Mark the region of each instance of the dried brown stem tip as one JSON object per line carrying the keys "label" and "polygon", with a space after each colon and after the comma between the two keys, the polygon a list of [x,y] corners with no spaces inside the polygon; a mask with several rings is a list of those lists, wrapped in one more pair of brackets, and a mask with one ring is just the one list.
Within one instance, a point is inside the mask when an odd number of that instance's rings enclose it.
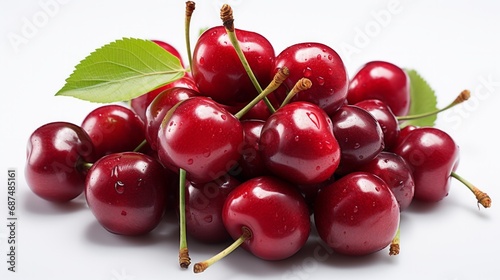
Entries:
{"label": "dried brown stem tip", "polygon": [[224,4],[221,9],[220,12],[220,17],[223,23],[223,25],[228,31],[233,32],[234,30],[234,24],[233,11],[230,5],[226,4]]}
{"label": "dried brown stem tip", "polygon": [[400,252],[400,245],[398,244],[392,244],[390,245],[389,254],[391,256],[398,255]]}
{"label": "dried brown stem tip", "polygon": [[478,204],[480,204],[485,208],[487,208],[491,207],[491,199],[488,194],[487,194],[476,188],[475,189],[474,187],[473,192],[478,202]]}
{"label": "dried brown stem tip", "polygon": [[189,256],[188,248],[183,248],[179,250],[179,264],[181,268],[186,269],[188,268],[191,263],[191,260]]}
{"label": "dried brown stem tip", "polygon": [[191,1],[187,1],[186,4],[186,9],[185,11],[186,17],[191,17],[195,9],[195,2]]}
{"label": "dried brown stem tip", "polygon": [[469,90],[463,90],[457,97],[454,101],[453,104],[459,104],[469,99],[471,94]]}

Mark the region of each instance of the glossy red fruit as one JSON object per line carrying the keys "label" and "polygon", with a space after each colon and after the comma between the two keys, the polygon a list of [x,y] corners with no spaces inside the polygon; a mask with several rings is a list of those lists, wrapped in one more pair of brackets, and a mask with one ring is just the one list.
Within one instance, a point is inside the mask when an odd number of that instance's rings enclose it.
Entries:
{"label": "glossy red fruit", "polygon": [[351,80],[347,97],[349,104],[354,104],[367,99],[376,99],[380,100],[388,105],[396,116],[402,116],[408,114],[410,106],[410,81],[408,76],[405,71],[398,66],[392,63],[384,61],[371,61],[361,67]]}
{"label": "glossy red fruit", "polygon": [[186,229],[189,236],[199,241],[207,243],[219,243],[232,239],[227,231],[222,221],[222,212],[223,206],[229,193],[241,183],[232,176],[224,176],[211,182],[199,184],[191,182],[187,182],[186,189]]}
{"label": "glossy red fruit", "polygon": [[174,171],[178,171],[180,167],[185,170],[190,180],[199,183],[212,181],[224,175],[236,165],[241,156],[241,148],[243,144],[243,131],[240,121],[235,117],[209,98],[197,96],[180,102],[167,113],[160,127],[158,135],[158,155],[161,162]]}
{"label": "glossy red fruit", "polygon": [[399,136],[400,132],[400,128],[399,123],[396,117],[392,112],[390,108],[383,102],[379,100],[375,99],[369,99],[353,104],[369,112],[377,121],[379,123],[383,133],[384,145],[384,150],[391,150],[395,146]]}
{"label": "glossy red fruit", "polygon": [[38,128],[30,135],[27,145],[26,162],[24,172],[27,184],[34,193],[38,196],[49,201],[58,202],[64,202],[72,200],[81,194],[84,189],[85,175],[86,171],[83,165],[85,163],[91,163],[95,160],[93,143],[87,133],[80,127],[74,124],[66,122],[54,122],[43,125]]}
{"label": "glossy red fruit", "polygon": [[399,205],[391,191],[382,179],[370,173],[362,172],[353,172],[341,178],[332,184],[321,189],[315,202],[314,219],[318,233],[322,240],[335,251],[342,254],[359,256],[374,253],[386,247],[390,244],[396,233],[399,225],[400,217]]}
{"label": "glossy red fruit", "polygon": [[155,98],[149,105],[146,110],[145,115],[146,122],[145,123],[145,135],[146,139],[150,145],[153,150],[157,150],[157,146],[158,132],[160,126],[164,118],[168,111],[178,103],[189,98],[197,95],[196,91],[192,89],[180,87],[173,87],[167,89],[163,91],[159,94]]}
{"label": "glossy red fruit", "polygon": [[309,102],[297,101],[288,104],[278,110],[268,118],[262,129],[259,144],[261,155],[267,168],[274,174],[295,184],[314,184],[322,182],[330,178],[336,170],[339,164],[341,152],[339,148],[339,144],[332,131],[332,121],[320,107]]}
{"label": "glossy red fruit", "polygon": [[457,169],[459,162],[459,147],[449,134],[437,128],[429,127],[423,127],[415,129],[409,133],[395,149],[394,152],[404,158],[408,163],[412,169],[415,183],[415,191],[414,198],[418,200],[430,202],[436,202],[441,200],[448,195],[451,182],[451,172]]}
{"label": "glossy red fruit", "polygon": [[302,196],[294,186],[274,177],[258,177],[249,180],[236,187],[229,195],[223,208],[223,223],[233,239],[240,238],[245,227],[253,235],[243,243],[242,247],[258,257],[267,260],[280,260],[290,257],[300,250],[307,241],[310,231],[310,221],[308,208]]}
{"label": "glossy red fruit", "polygon": [[198,92],[197,88],[192,78],[188,76],[181,77],[182,78],[153,90],[138,97],[134,98],[130,101],[130,105],[132,109],[141,119],[145,123],[147,123],[146,112],[147,108],[156,97],[162,92],[171,88],[186,88]]}
{"label": "glossy red fruit", "polygon": [[397,140],[395,144],[392,149],[393,150],[403,141],[410,132],[420,127],[413,125],[408,125],[406,126],[405,126],[401,129]]}
{"label": "glossy red fruit", "polygon": [[[201,95],[213,98],[217,102],[227,105],[246,103],[258,94],[250,80],[239,59],[223,26],[218,26],[206,30],[199,38],[193,51],[193,57],[192,74]],[[255,76],[259,82],[262,88],[266,87],[272,78],[272,73],[274,64],[275,54],[272,44],[264,37],[258,33],[236,29],[235,32],[242,50]]]}
{"label": "glossy red fruit", "polygon": [[239,161],[239,177],[246,179],[252,178],[265,175],[269,175],[269,170],[265,166],[264,161],[260,153],[259,145],[259,141],[261,134],[262,129],[265,123],[263,120],[242,120],[241,123],[243,128],[244,134],[244,144],[242,150],[242,156]]}
{"label": "glossy red fruit", "polygon": [[412,173],[412,170],[407,162],[400,156],[391,152],[383,151],[368,163],[359,168],[359,171],[363,171],[371,173],[381,178],[386,183],[393,193],[397,200],[401,211],[402,211],[409,207],[414,197],[415,185]]}
{"label": "glossy red fruit", "polygon": [[384,148],[384,143],[383,132],[377,120],[367,111],[359,107],[352,105],[346,105],[342,107],[331,116],[331,120],[333,124],[333,133],[339,144],[341,152],[340,164],[337,173],[342,175],[354,170],[359,166],[368,162],[380,153]]}
{"label": "glossy red fruit", "polygon": [[312,88],[299,92],[291,101],[306,101],[316,104],[328,114],[332,114],[344,104],[347,94],[349,78],[343,62],[337,52],[330,47],[321,43],[309,42],[305,42],[292,45],[283,50],[276,58],[275,67],[275,73],[279,69],[285,66],[290,70],[290,75],[283,83],[279,90],[275,93],[282,101],[285,97],[287,92],[292,89],[299,79],[306,77],[312,81]]}
{"label": "glossy red fruit", "polygon": [[96,150],[95,152],[96,156],[100,157],[108,154],[128,151],[132,151],[140,145],[145,139],[144,124],[140,118],[130,109],[121,105],[109,104],[97,108],[90,112],[83,120],[81,126],[89,135]]}
{"label": "glossy red fruit", "polygon": [[88,172],[85,189],[85,194],[89,208],[99,223],[107,230],[113,233],[123,235],[140,235],[148,233],[156,227],[160,222],[165,210],[167,198],[167,185],[169,180],[163,167],[159,162],[152,158],[143,154],[134,152],[125,152],[104,156],[96,162]]}

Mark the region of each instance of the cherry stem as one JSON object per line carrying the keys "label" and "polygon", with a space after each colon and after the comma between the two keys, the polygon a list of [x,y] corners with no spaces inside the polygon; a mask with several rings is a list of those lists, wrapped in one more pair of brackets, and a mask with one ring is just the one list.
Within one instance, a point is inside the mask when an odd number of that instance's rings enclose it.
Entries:
{"label": "cherry stem", "polygon": [[134,152],[138,152],[148,144],[148,143],[146,139],[145,139],[132,151]]}
{"label": "cherry stem", "polygon": [[[234,23],[233,11],[230,5],[224,4],[221,9],[220,14],[221,19],[225,28],[231,43],[233,46],[247,74],[255,88],[260,94],[263,90],[257,79],[254,74],[245,56],[244,55],[236,36],[235,32]],[[268,99],[264,96],[263,100],[271,113],[274,113],[276,110]]]}
{"label": "cherry stem", "polygon": [[478,206],[478,208],[480,203],[484,208],[488,208],[491,207],[491,199],[488,194],[480,190],[471,183],[461,176],[454,172],[452,172],[450,176],[458,180],[463,184],[470,189],[470,190],[475,196],[477,200]]}
{"label": "cherry stem", "polygon": [[192,56],[190,40],[190,28],[191,18],[193,13],[195,9],[195,2],[191,1],[187,1],[186,3],[185,18],[185,39],[187,52],[189,65],[191,66],[192,64]]}
{"label": "cherry stem", "polygon": [[242,227],[242,231],[243,231],[242,235],[226,248],[220,252],[216,255],[204,261],[196,263],[193,268],[194,273],[200,273],[206,270],[207,268],[228,255],[236,249],[247,240],[252,237],[252,232],[246,227]]}
{"label": "cherry stem", "polygon": [[280,108],[281,108],[290,102],[293,97],[299,92],[311,88],[312,84],[311,80],[310,80],[307,78],[303,78],[299,79],[290,92],[289,92],[284,100],[280,106]]}
{"label": "cherry stem", "polygon": [[389,255],[393,256],[394,255],[398,255],[400,251],[400,227],[399,225],[395,236],[393,239],[392,239],[389,250]]}
{"label": "cherry stem", "polygon": [[179,256],[179,261],[180,267],[185,269],[189,267],[190,263],[191,263],[187,244],[186,223],[185,206],[186,172],[184,169],[180,169],[179,172],[179,224],[180,228],[179,233],[180,233]]}
{"label": "cherry stem", "polygon": [[455,100],[445,107],[437,110],[420,114],[404,116],[396,116],[397,120],[401,121],[418,119],[438,114],[439,113],[447,110],[461,103],[462,103],[470,98],[470,91],[468,90],[463,90],[455,99]]}
{"label": "cherry stem", "polygon": [[240,119],[253,107],[261,100],[263,100],[270,93],[276,90],[288,76],[289,75],[289,71],[287,67],[283,67],[279,69],[279,70],[275,75],[273,79],[265,89],[261,91],[261,93],[257,96],[244,107],[235,114],[233,115],[237,118]]}

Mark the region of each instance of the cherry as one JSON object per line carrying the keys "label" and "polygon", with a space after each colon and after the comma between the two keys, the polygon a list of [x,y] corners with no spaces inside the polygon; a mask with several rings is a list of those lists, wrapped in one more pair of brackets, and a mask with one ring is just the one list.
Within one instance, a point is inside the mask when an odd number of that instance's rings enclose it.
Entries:
{"label": "cherry", "polygon": [[130,100],[130,105],[132,109],[141,119],[145,123],[147,123],[146,116],[146,112],[147,108],[150,104],[159,94],[168,89],[176,87],[185,88],[198,92],[196,85],[191,77],[185,75],[184,77],[146,93]]}
{"label": "cherry", "polygon": [[392,112],[390,108],[383,102],[379,100],[375,99],[368,99],[359,102],[354,105],[366,110],[375,118],[380,125],[382,129],[384,141],[384,149],[388,150],[392,149],[395,145],[398,139],[400,132],[400,128],[399,123],[396,117]]}
{"label": "cherry", "polygon": [[339,144],[341,152],[340,164],[337,173],[341,175],[345,174],[359,166],[368,162],[380,153],[384,148],[384,141],[382,129],[376,119],[367,111],[359,107],[352,105],[344,105],[331,116],[333,127],[333,133]]}
{"label": "cherry", "polygon": [[262,128],[265,123],[263,120],[242,120],[241,123],[243,128],[244,134],[244,144],[242,150],[242,156],[239,161],[239,165],[240,174],[238,174],[241,178],[248,179],[264,175],[269,175],[269,171],[265,166],[264,161],[260,153],[259,145],[259,141],[261,134]]}
{"label": "cherry", "polygon": [[93,162],[95,158],[94,153],[94,148],[91,140],[87,133],[80,127],[74,124],[66,122],[52,122],[39,127],[30,135],[27,145],[26,162],[24,171],[27,184],[34,193],[38,196],[49,201],[58,202],[64,202],[72,200],[81,194],[84,190],[85,176],[86,171],[85,164]]}
{"label": "cherry", "polygon": [[397,200],[401,211],[405,210],[411,203],[414,197],[415,185],[411,169],[408,163],[400,156],[391,152],[383,151],[374,158],[374,159],[359,168],[358,170],[371,173],[381,178],[386,183],[393,193]]}
{"label": "cherry", "polygon": [[128,151],[132,151],[138,147],[145,139],[144,124],[140,118],[130,109],[120,105],[112,104],[108,104],[97,108],[88,113],[82,122],[81,126],[89,135],[96,150],[96,155],[100,157],[112,153]]}
{"label": "cherry", "polygon": [[399,226],[400,216],[399,206],[392,192],[383,180],[373,174],[365,172],[352,172],[320,190],[314,205],[314,219],[316,228],[321,239],[336,252],[348,255],[365,255],[376,252],[388,246],[396,235]]}
{"label": "cherry", "polygon": [[459,161],[459,148],[451,136],[442,130],[431,127],[423,127],[412,130],[393,151],[398,154],[406,160],[412,169],[415,183],[415,191],[414,198],[418,200],[433,202],[439,201],[448,195],[451,182],[451,174],[457,169]]}
{"label": "cherry", "polygon": [[110,232],[122,235],[140,235],[148,233],[159,224],[166,208],[167,194],[167,184],[168,180],[164,167],[156,160],[146,155],[135,152],[125,152],[107,155],[95,162],[88,172],[85,187],[85,195],[89,207],[99,223]]}
{"label": "cherry", "polygon": [[410,83],[408,75],[403,69],[392,63],[384,61],[370,61],[361,67],[350,82],[347,97],[349,104],[354,104],[367,99],[377,99],[387,104],[396,116],[401,116],[405,115],[409,112],[410,104]]}
{"label": "cherry", "polygon": [[400,129],[400,132],[396,142],[395,141],[395,145],[389,150],[393,151],[406,137],[410,132],[420,127],[413,125],[407,125]]}
{"label": "cherry", "polygon": [[192,89],[180,87],[172,87],[165,90],[158,94],[155,98],[148,106],[145,113],[146,126],[145,127],[145,135],[146,139],[150,145],[153,150],[157,150],[158,131],[162,121],[169,110],[181,101],[197,95],[196,91]]}
{"label": "cherry", "polygon": [[239,246],[241,246],[259,258],[267,260],[282,260],[295,254],[303,247],[308,238],[311,228],[308,208],[302,196],[294,186],[282,180],[272,177],[258,177],[248,180],[237,187],[230,193],[223,207],[223,222],[229,233],[236,241],[228,250],[206,261],[195,264],[194,271],[198,273],[203,271],[209,266]]}
{"label": "cherry", "polygon": [[277,55],[275,65],[275,72],[284,66],[288,67],[290,74],[287,80],[285,80],[280,90],[276,91],[277,97],[283,100],[287,92],[291,90],[298,80],[304,77],[312,80],[312,88],[302,91],[292,98],[292,102],[297,101],[307,101],[315,104],[324,110],[329,115],[335,112],[345,101],[347,94],[349,79],[343,62],[339,55],[333,49],[326,45],[320,43],[310,42],[305,42],[289,46]]}
{"label": "cherry", "polygon": [[186,171],[190,180],[200,183],[212,181],[226,174],[238,161],[241,155],[240,150],[243,144],[244,135],[240,121],[212,100],[206,97],[196,96],[182,101],[168,111],[159,129],[158,138],[158,157],[163,164],[174,171],[181,168]]}
{"label": "cherry", "polygon": [[[192,74],[201,95],[207,96],[222,104],[231,105],[245,103],[249,101],[259,93],[255,88],[243,66],[223,26],[217,26],[206,30],[199,38],[193,50],[193,57]],[[242,50],[256,78],[261,85],[266,85],[272,80],[272,72],[274,64],[275,54],[272,44],[263,36],[257,33],[244,30],[235,29],[235,33]]]}
{"label": "cherry", "polygon": [[302,101],[296,101],[282,107],[269,117],[262,129],[259,144],[261,155],[268,169],[275,174],[296,184],[313,184],[322,182],[330,178],[336,170],[339,164],[341,151],[332,131],[332,121],[318,105]]}
{"label": "cherry", "polygon": [[207,243],[219,243],[232,239],[227,231],[222,221],[222,211],[224,203],[230,192],[240,184],[238,180],[231,176],[224,176],[210,182],[200,184],[189,182],[186,185],[185,209],[186,213],[186,226],[187,234],[199,241]]}

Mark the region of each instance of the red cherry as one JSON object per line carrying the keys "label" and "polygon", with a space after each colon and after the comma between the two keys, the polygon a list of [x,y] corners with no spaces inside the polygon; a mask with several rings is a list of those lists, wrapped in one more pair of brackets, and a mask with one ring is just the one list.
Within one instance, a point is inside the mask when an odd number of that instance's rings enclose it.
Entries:
{"label": "red cherry", "polygon": [[332,131],[332,121],[320,107],[309,102],[297,101],[288,104],[278,110],[268,118],[262,129],[259,143],[259,147],[266,166],[273,173],[296,184],[314,184],[322,182],[330,178],[336,170],[339,164],[341,151]]}
{"label": "red cherry", "polygon": [[176,87],[182,88],[186,88],[192,90],[196,92],[198,91],[196,85],[190,76],[185,76],[175,81],[160,87],[130,100],[130,105],[132,109],[141,119],[145,123],[147,123],[146,116],[146,112],[147,108],[150,104],[159,94],[168,89]]}
{"label": "red cherry", "polygon": [[395,236],[398,229],[400,218],[399,206],[393,194],[384,181],[371,173],[361,172],[353,172],[341,178],[332,184],[321,189],[314,204],[314,221],[321,239],[336,252],[349,255],[364,255],[376,252],[388,246]]}
{"label": "red cherry", "polygon": [[340,164],[337,173],[341,175],[346,174],[357,167],[370,161],[382,151],[384,147],[384,143],[383,132],[377,120],[367,111],[359,107],[352,105],[344,105],[331,116],[333,127],[333,133],[339,144],[341,152]]}
{"label": "red cherry", "polygon": [[91,140],[87,133],[77,125],[65,122],[52,122],[44,125],[36,129],[30,136],[27,145],[26,163],[24,172],[27,184],[34,193],[38,196],[49,201],[60,202],[64,202],[69,201],[80,195],[84,189],[85,175],[86,171],[83,164],[93,162],[95,157],[93,152],[94,148]]}
{"label": "red cherry", "polygon": [[89,207],[99,223],[107,230],[115,234],[128,235],[139,235],[147,233],[154,229],[160,222],[165,210],[167,198],[167,185],[168,179],[165,170],[159,162],[152,158],[143,154],[134,152],[125,152],[104,156],[95,163],[88,172],[85,189],[85,194]]}
{"label": "red cherry", "polygon": [[402,211],[409,207],[414,197],[415,185],[412,173],[412,170],[407,162],[400,155],[390,152],[383,151],[368,163],[359,168],[359,171],[369,172],[381,178],[386,183],[393,193],[397,200],[401,211]]}
{"label": "red cherry", "polygon": [[362,66],[351,80],[347,97],[349,104],[354,104],[367,99],[377,99],[387,104],[396,116],[401,116],[405,115],[409,112],[410,104],[410,83],[409,78],[405,71],[396,65],[385,61],[371,61]]}
{"label": "red cherry", "polygon": [[343,62],[339,55],[330,47],[320,43],[306,42],[290,46],[285,49],[276,57],[275,68],[275,73],[280,68],[285,66],[290,70],[290,74],[281,87],[276,93],[277,97],[284,101],[286,93],[294,87],[298,80],[304,77],[312,80],[312,87],[298,93],[293,97],[292,101],[307,101],[316,104],[328,114],[334,113],[344,102],[347,95],[348,85],[349,79]]}
{"label": "red cherry", "polygon": [[157,150],[157,145],[158,131],[161,124],[164,118],[168,111],[178,103],[189,98],[197,95],[196,91],[188,88],[178,87],[173,87],[165,90],[158,94],[155,98],[149,105],[146,110],[145,115],[146,124],[145,131],[145,135],[146,139],[150,145],[153,150]]}
{"label": "red cherry", "polygon": [[265,166],[264,161],[260,153],[259,144],[259,140],[261,135],[262,127],[264,126],[265,122],[261,120],[242,120],[241,123],[243,128],[244,134],[244,144],[242,150],[242,156],[239,161],[239,168],[241,174],[239,174],[242,178],[247,179],[265,175],[269,175],[269,171]]}
{"label": "red cherry", "polygon": [[459,161],[459,148],[450,135],[440,129],[431,127],[423,127],[412,130],[393,151],[398,154],[406,160],[412,169],[415,183],[415,190],[414,199],[431,202],[436,202],[441,200],[448,195],[451,182],[451,173],[457,169]]}
{"label": "red cherry", "polygon": [[121,105],[109,104],[97,108],[92,111],[86,116],[82,122],[81,127],[88,133],[91,138],[96,151],[96,155],[100,157],[108,154],[128,151],[132,151],[140,145],[145,139],[144,124],[140,118],[130,109]]}
{"label": "red cherry", "polygon": [[223,206],[229,193],[241,183],[232,176],[224,176],[211,182],[199,184],[191,182],[187,182],[186,189],[185,212],[186,210],[186,226],[187,234],[196,240],[207,243],[218,243],[232,239],[227,231],[222,221],[222,212]]}
{"label": "red cherry", "polygon": [[[217,102],[228,105],[246,103],[258,94],[240,61],[223,26],[218,26],[206,30],[199,38],[193,51],[193,57],[192,74],[201,95],[213,98]],[[235,32],[242,50],[255,76],[263,88],[272,80],[272,72],[274,64],[275,54],[273,47],[267,39],[258,33],[236,29]]]}
{"label": "red cherry", "polygon": [[212,181],[226,174],[230,169],[236,165],[240,157],[244,138],[243,131],[240,121],[235,117],[209,98],[197,96],[190,98],[179,103],[170,110],[165,117],[160,127],[158,135],[158,155],[161,162],[175,172],[180,168],[185,170],[190,180],[200,183]]}
{"label": "red cherry", "polygon": [[279,260],[287,258],[293,255],[301,249],[307,240],[310,232],[310,221],[308,208],[299,191],[292,185],[273,177],[258,177],[249,180],[236,187],[228,196],[223,209],[223,222],[233,239],[239,238],[243,233],[243,229],[249,230],[252,236],[244,242],[242,246],[256,256],[266,260]]}
{"label": "red cherry", "polygon": [[379,100],[375,99],[369,99],[361,101],[355,104],[354,105],[366,110],[376,119],[382,129],[384,142],[384,150],[391,150],[395,146],[399,136],[400,132],[400,128],[399,123],[396,117],[392,112],[390,108],[383,102]]}

